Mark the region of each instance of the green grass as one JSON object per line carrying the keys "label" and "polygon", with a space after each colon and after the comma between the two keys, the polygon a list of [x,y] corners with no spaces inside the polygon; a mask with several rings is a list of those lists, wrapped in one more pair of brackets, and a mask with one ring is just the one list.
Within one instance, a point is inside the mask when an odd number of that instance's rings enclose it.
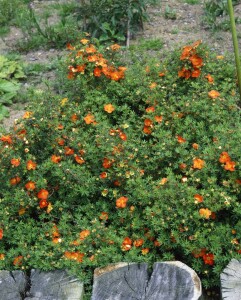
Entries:
{"label": "green grass", "polygon": [[145,39],[141,39],[137,45],[133,45],[131,46],[131,50],[138,49],[143,51],[147,51],[151,50],[153,51],[157,51],[163,48],[164,42],[159,38],[156,38],[152,39],[148,39],[150,40]]}

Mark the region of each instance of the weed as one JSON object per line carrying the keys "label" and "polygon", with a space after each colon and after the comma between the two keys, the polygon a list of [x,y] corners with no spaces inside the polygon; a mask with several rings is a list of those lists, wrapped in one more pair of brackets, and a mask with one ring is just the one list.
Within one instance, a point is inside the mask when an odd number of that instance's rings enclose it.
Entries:
{"label": "weed", "polygon": [[168,19],[175,20],[177,17],[176,10],[171,8],[167,5],[166,4],[164,15],[165,18]]}

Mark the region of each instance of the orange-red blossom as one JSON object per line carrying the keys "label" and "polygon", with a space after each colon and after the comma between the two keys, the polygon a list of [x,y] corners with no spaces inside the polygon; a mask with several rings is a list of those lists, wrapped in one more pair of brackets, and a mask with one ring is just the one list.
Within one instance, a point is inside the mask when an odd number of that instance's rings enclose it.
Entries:
{"label": "orange-red blossom", "polygon": [[119,208],[125,208],[127,204],[128,198],[123,196],[119,198],[116,200],[116,207]]}
{"label": "orange-red blossom", "polygon": [[131,249],[132,245],[132,240],[128,237],[124,238],[124,239],[122,243],[121,249],[124,251],[129,251]]}
{"label": "orange-red blossom", "polygon": [[220,163],[224,164],[224,169],[230,171],[235,171],[235,167],[236,163],[233,161],[231,159],[228,153],[229,152],[223,152],[220,154],[219,161]]}

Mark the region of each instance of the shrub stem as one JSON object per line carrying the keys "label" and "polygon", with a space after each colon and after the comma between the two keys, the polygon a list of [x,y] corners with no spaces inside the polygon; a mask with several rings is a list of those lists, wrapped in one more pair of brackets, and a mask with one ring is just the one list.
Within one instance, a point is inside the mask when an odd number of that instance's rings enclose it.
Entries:
{"label": "shrub stem", "polygon": [[238,80],[239,90],[240,98],[240,102],[241,100],[241,67],[240,63],[239,52],[237,36],[235,21],[233,8],[232,1],[233,0],[228,0],[228,9],[230,18],[230,22],[231,26],[232,35],[234,50],[236,65]]}

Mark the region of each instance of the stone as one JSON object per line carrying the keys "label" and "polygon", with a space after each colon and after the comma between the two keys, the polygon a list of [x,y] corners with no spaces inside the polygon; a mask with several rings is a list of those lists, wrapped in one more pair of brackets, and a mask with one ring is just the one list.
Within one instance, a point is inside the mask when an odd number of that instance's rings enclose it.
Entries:
{"label": "stone", "polygon": [[148,273],[148,264],[144,263],[129,263],[131,264],[122,263],[111,265],[105,268],[99,268],[94,271],[94,282],[91,300],[132,300],[130,299],[142,300],[146,299],[151,300],[196,300],[201,299],[202,295],[201,281],[195,272],[186,265],[178,261],[172,262],[159,262],[154,264],[152,273],[150,279]]}
{"label": "stone", "polygon": [[221,293],[222,299],[229,300],[234,300],[241,299],[240,297],[241,293],[241,261],[233,258],[223,271],[220,276],[221,284]]}
{"label": "stone", "polygon": [[64,270],[57,270],[48,272],[44,272],[39,270],[31,270],[31,274],[30,278],[31,286],[29,291],[25,300],[82,300],[84,293],[83,283],[79,281],[76,277],[70,275]]}
{"label": "stone", "polygon": [[0,300],[20,300],[24,299],[25,293],[25,291],[27,287],[28,282],[27,278],[23,272],[21,271],[8,271],[2,270],[4,271],[0,271]]}

